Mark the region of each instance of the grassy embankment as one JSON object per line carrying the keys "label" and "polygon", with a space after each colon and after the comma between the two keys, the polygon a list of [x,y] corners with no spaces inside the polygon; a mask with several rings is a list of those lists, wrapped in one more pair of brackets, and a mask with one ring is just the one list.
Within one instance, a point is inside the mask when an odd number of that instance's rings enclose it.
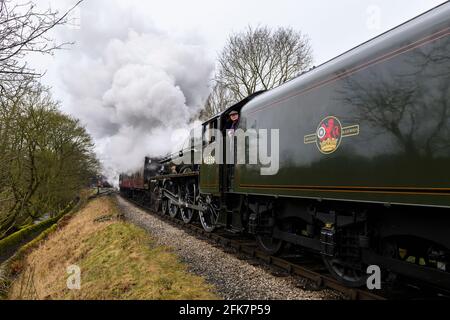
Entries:
{"label": "grassy embankment", "polygon": [[[70,219],[51,233],[37,247],[24,257],[13,262],[11,266],[12,273],[16,275],[10,289],[8,298],[13,299],[216,299],[213,288],[201,278],[188,273],[185,266],[169,248],[156,246],[154,240],[143,230],[120,219],[118,209],[114,199],[110,197],[102,197],[91,201]],[[78,265],[81,270],[81,290],[68,290],[66,283],[69,276],[66,268],[71,265]]]}

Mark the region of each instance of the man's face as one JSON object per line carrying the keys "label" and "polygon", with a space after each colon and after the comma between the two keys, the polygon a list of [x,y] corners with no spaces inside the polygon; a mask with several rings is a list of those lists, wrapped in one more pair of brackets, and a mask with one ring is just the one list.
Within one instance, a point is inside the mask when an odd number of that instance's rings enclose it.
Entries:
{"label": "man's face", "polygon": [[233,114],[231,115],[230,116],[231,120],[234,122],[238,120],[239,118],[239,114]]}

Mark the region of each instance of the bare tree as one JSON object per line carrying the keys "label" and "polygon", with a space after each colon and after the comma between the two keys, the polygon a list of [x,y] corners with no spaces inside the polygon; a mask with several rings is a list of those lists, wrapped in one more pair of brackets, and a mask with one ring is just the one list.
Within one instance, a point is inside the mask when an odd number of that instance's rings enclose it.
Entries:
{"label": "bare tree", "polygon": [[22,2],[18,4],[12,0],[0,0],[0,239],[44,214],[57,212],[73,199],[87,183],[90,177],[98,172],[98,163],[94,153],[92,139],[79,121],[61,113],[57,102],[52,99],[50,92],[36,81],[42,75],[37,73],[26,63],[30,53],[53,54],[55,50],[62,48],[69,43],[58,43],[49,37],[49,31],[59,25],[67,23],[69,13],[84,0],[78,1],[73,8],[62,14],[52,10],[39,11],[33,2]]}
{"label": "bare tree", "polygon": [[41,76],[29,67],[24,59],[28,54],[34,52],[46,54],[52,54],[55,50],[63,47],[66,43],[57,43],[48,36],[49,31],[55,27],[66,23],[68,15],[74,8],[80,4],[83,0],[78,1],[73,8],[63,14],[49,9],[45,11],[38,11],[34,3],[30,2],[19,4],[12,0],[0,0],[0,87],[1,93],[6,92],[9,86],[26,81],[26,79],[35,78]]}
{"label": "bare tree", "polygon": [[244,32],[230,36],[227,43],[218,60],[219,67],[215,81],[229,91],[236,102],[258,91],[272,89],[297,76],[311,66],[313,58],[308,38],[301,33],[290,28],[280,28],[274,31],[266,27],[258,27],[254,29],[250,27]]}
{"label": "bare tree", "polygon": [[230,91],[225,86],[220,83],[215,83],[214,87],[207,100],[204,108],[201,113],[200,118],[203,120],[207,120],[217,114],[224,110],[231,105],[235,101]]}

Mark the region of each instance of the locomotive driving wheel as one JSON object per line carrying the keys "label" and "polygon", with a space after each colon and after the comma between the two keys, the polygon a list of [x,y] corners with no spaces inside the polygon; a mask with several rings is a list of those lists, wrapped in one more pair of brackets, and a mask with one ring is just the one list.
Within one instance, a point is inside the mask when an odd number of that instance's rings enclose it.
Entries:
{"label": "locomotive driving wheel", "polygon": [[160,212],[162,209],[162,192],[161,187],[160,189],[158,185],[155,185],[152,191],[152,196],[151,194],[152,202],[152,210],[156,213],[160,213]]}
{"label": "locomotive driving wheel", "polygon": [[[197,188],[195,182],[188,182],[184,187],[184,189],[181,195],[181,199],[187,204],[195,205],[196,201],[197,193]],[[191,223],[194,217],[195,210],[194,212],[194,210],[190,208],[183,207],[181,208],[180,209],[180,213],[183,221],[187,224]]]}
{"label": "locomotive driving wheel", "polygon": [[207,208],[203,211],[199,211],[199,215],[202,226],[206,232],[210,233],[214,231],[216,229],[216,225],[219,215],[219,208],[217,204],[214,201],[211,196],[207,196],[204,202],[204,206]]}
{"label": "locomotive driving wheel", "polygon": [[[169,200],[169,215],[171,218],[175,218],[177,217],[179,210],[180,212],[180,207],[177,206],[179,205],[175,203],[171,200]],[[177,193],[176,194],[179,201],[180,198],[180,194],[179,189]]]}
{"label": "locomotive driving wheel", "polygon": [[179,209],[178,205],[175,204],[170,201],[168,202],[170,202],[169,207],[169,216],[173,218],[176,218],[178,214],[179,210]]}
{"label": "locomotive driving wheel", "polygon": [[[179,212],[180,212],[180,208],[177,203],[176,203],[171,200],[169,200],[169,215],[171,218],[175,218],[177,217]],[[178,185],[174,184],[172,184],[172,186],[171,190],[173,193],[173,194],[177,196],[178,201],[180,201],[181,197],[180,187]]]}
{"label": "locomotive driving wheel", "polygon": [[165,181],[164,180],[162,189],[160,189],[161,195],[161,211],[162,215],[168,215],[170,210],[170,201],[167,197],[163,196],[163,191],[164,189],[169,190],[171,190],[171,182],[169,181]]}
{"label": "locomotive driving wheel", "polygon": [[169,199],[165,198],[162,200],[161,207],[161,213],[164,215],[168,215],[169,213]]}

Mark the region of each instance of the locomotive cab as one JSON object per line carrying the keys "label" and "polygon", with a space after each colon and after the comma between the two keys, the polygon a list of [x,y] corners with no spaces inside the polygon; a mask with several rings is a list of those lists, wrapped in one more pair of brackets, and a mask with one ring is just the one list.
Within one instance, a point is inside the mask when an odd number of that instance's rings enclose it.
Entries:
{"label": "locomotive cab", "polygon": [[[200,169],[200,189],[201,193],[219,196],[221,192],[231,192],[232,189],[236,158],[236,152],[231,152],[227,149],[231,147],[227,143],[227,128],[230,122],[229,116],[230,112],[235,111],[240,113],[242,108],[249,102],[257,96],[266,91],[259,91],[250,96],[227,109],[223,112],[207,121],[203,124],[202,133],[202,163]],[[239,124],[237,128],[241,128]]]}
{"label": "locomotive cab", "polygon": [[206,194],[219,195],[220,175],[220,161],[218,164],[216,160],[220,152],[219,150],[220,146],[216,146],[221,140],[216,137],[217,133],[220,129],[220,117],[215,117],[203,124],[202,131],[202,159],[200,167],[200,193]]}

